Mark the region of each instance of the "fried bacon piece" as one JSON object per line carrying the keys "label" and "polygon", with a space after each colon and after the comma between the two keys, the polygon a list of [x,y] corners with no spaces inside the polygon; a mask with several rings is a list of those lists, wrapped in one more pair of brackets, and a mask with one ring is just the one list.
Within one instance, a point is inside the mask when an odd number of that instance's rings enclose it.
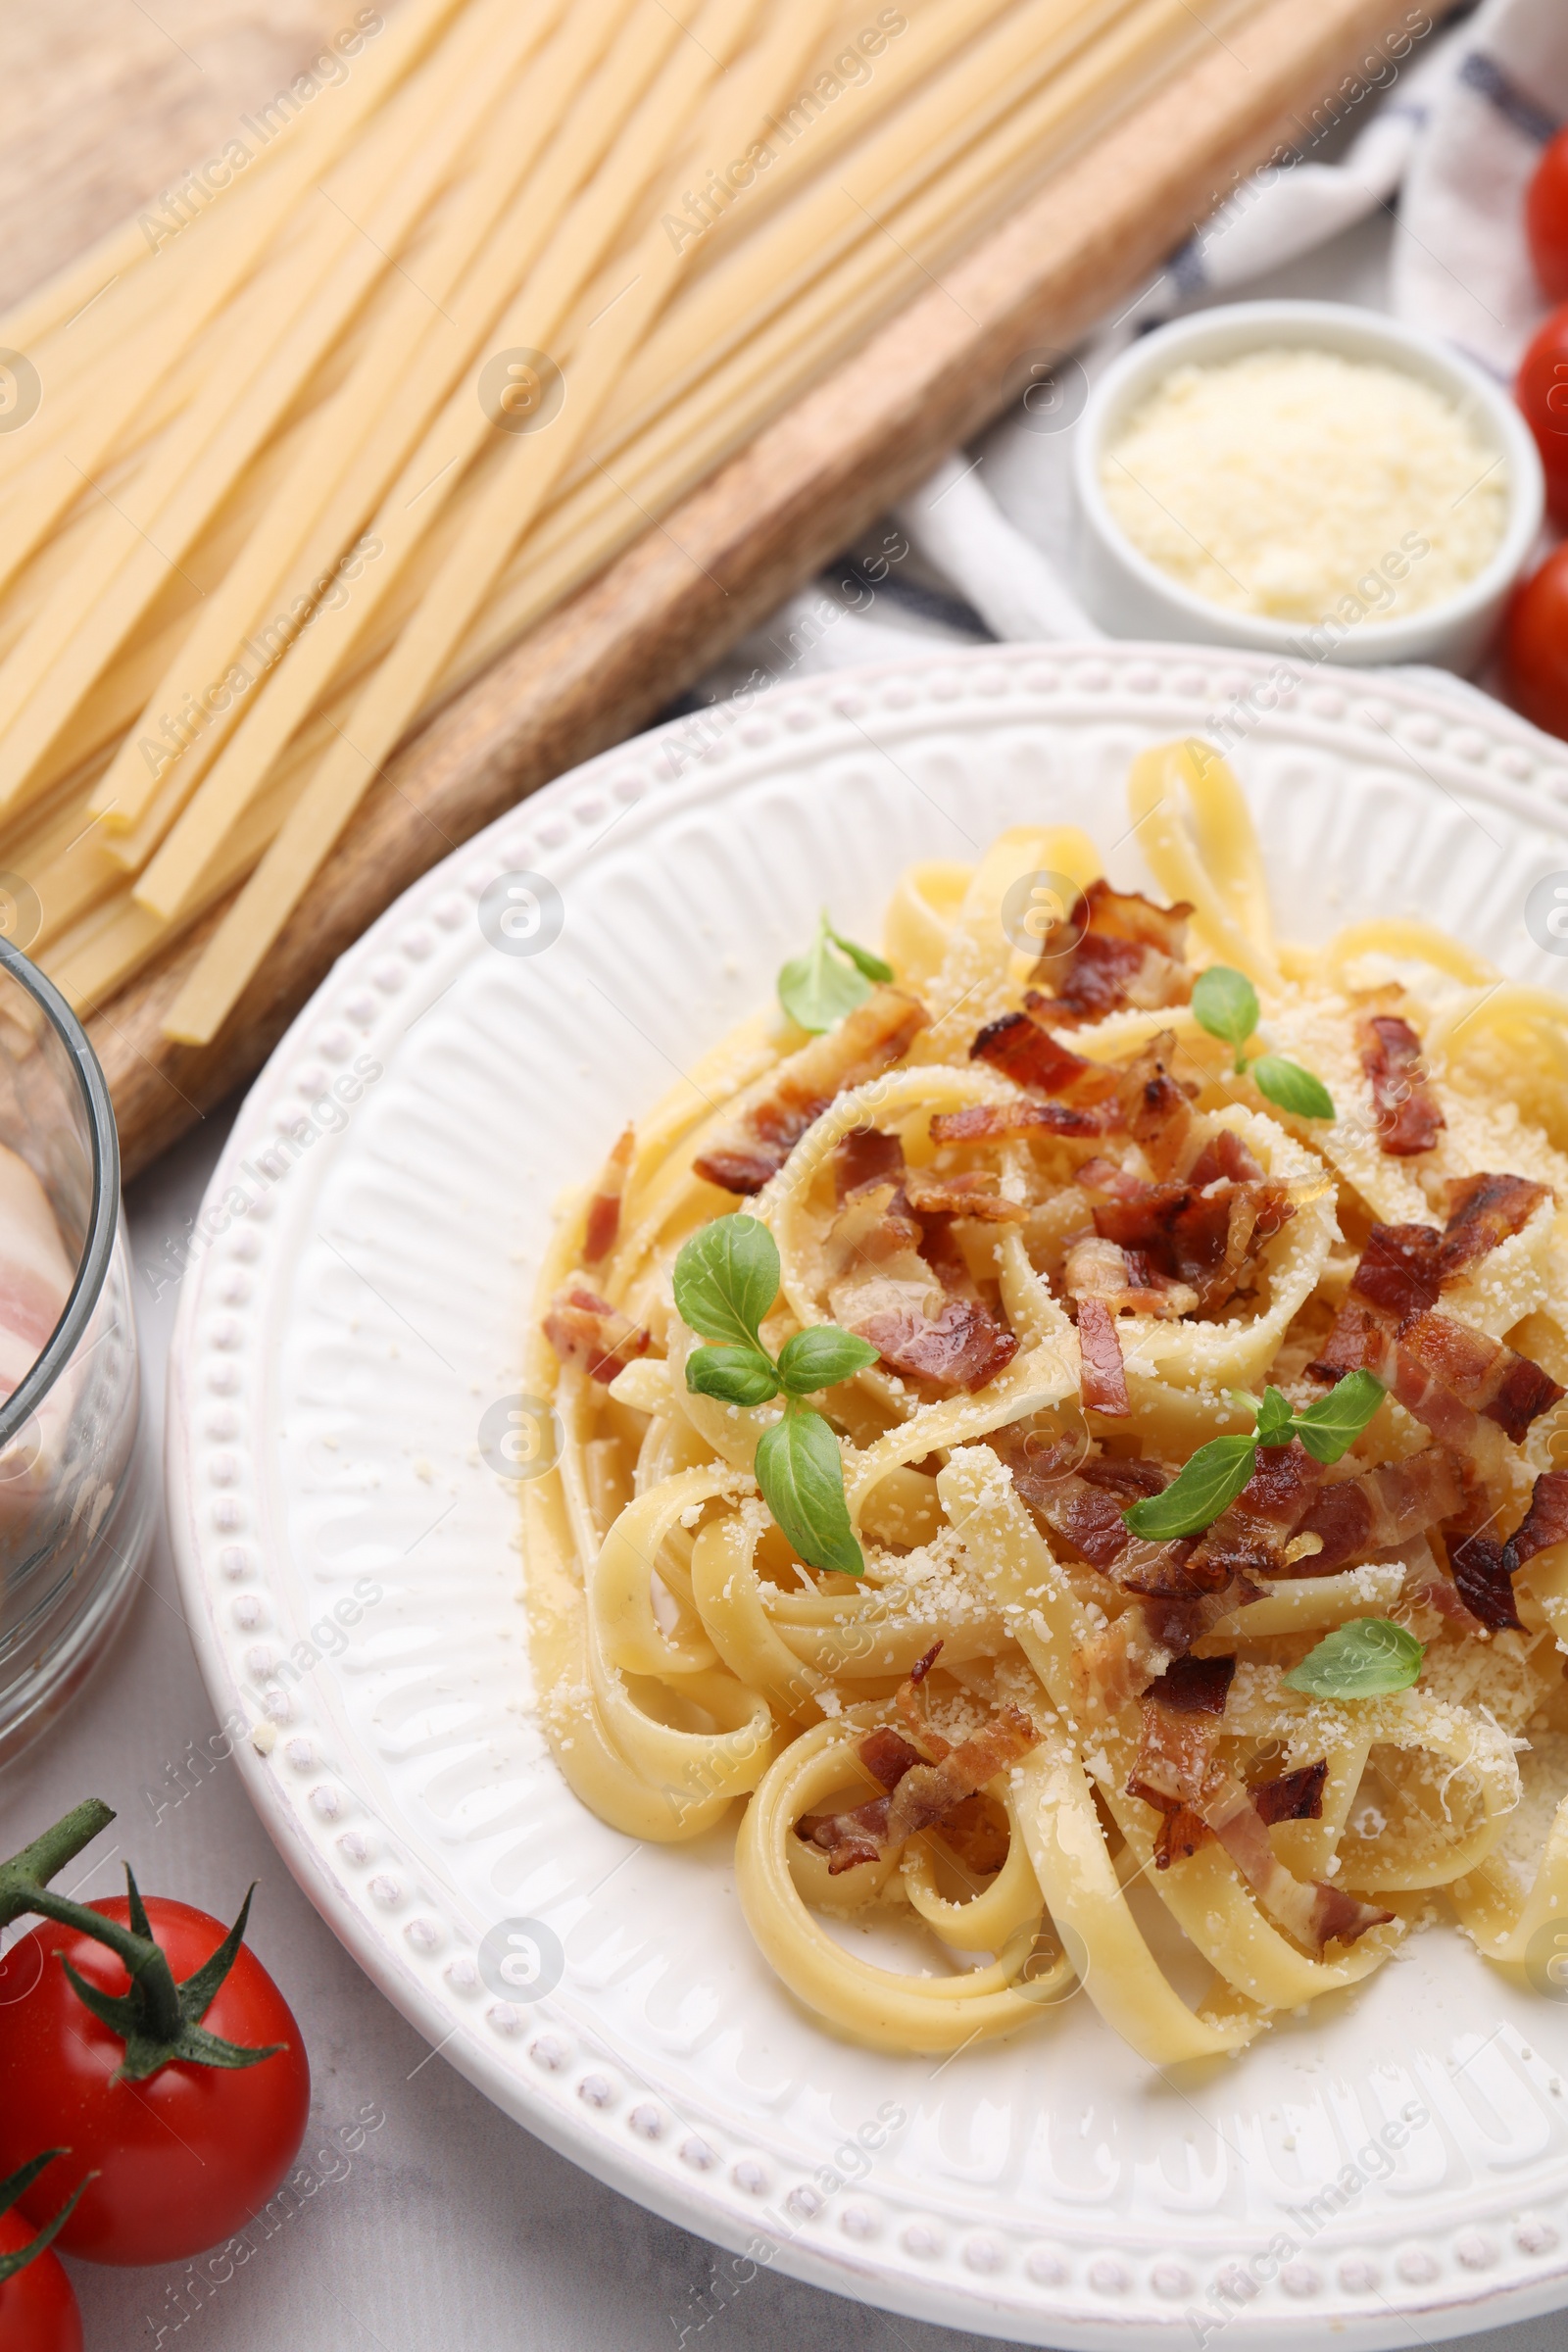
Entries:
{"label": "fried bacon piece", "polygon": [[1214,1309],[1227,1302],[1239,1290],[1246,1268],[1296,1213],[1287,1189],[1260,1178],[1256,1180],[1210,1179],[1201,1186],[1192,1179],[1146,1188],[1141,1196],[1109,1200],[1094,1211],[1096,1232],[1192,1294],[1192,1305],[1173,1310]]}
{"label": "fried bacon piece", "polygon": [[1016,1336],[1002,1326],[983,1304],[951,1298],[933,1320],[916,1309],[900,1306],[883,1308],[862,1317],[850,1328],[877,1348],[886,1363],[896,1372],[973,1395],[1011,1363],[1020,1347]]}
{"label": "fried bacon piece", "polygon": [[1463,1451],[1474,1443],[1478,1417],[1494,1423],[1512,1444],[1520,1443],[1534,1420],[1566,1394],[1539,1365],[1472,1328],[1437,1313],[1423,1312],[1404,1318],[1387,1347],[1383,1366],[1373,1365],[1396,1397],[1443,1444]]}
{"label": "fried bacon piece", "polygon": [[1131,1403],[1126,1382],[1125,1365],[1113,1316],[1102,1299],[1088,1296],[1079,1300],[1077,1325],[1080,1349],[1081,1397],[1084,1407],[1105,1417],[1124,1418],[1131,1414]]}
{"label": "fried bacon piece", "polygon": [[618,1138],[602,1170],[587,1208],[584,1247],[584,1263],[596,1265],[612,1251],[618,1237],[622,1198],[635,1145],[635,1130],[629,1124]]}
{"label": "fried bacon piece", "polygon": [[1230,1129],[1222,1128],[1207,1140],[1187,1174],[1186,1184],[1198,1192],[1223,1179],[1239,1183],[1254,1183],[1264,1180],[1265,1171],[1243,1138]]}
{"label": "fried bacon piece", "polygon": [[1176,1079],[1170,1068],[1177,1048],[1174,1033],[1162,1030],[1135,1056],[1122,1066],[1121,1096],[1126,1130],[1142,1148],[1157,1179],[1169,1176],[1185,1154],[1191,1124],[1191,1102],[1200,1091],[1199,1085]]}
{"label": "fried bacon piece", "polygon": [[1189,1575],[1216,1588],[1232,1577],[1279,1576],[1286,1569],[1285,1547],[1306,1515],[1324,1472],[1297,1439],[1286,1446],[1258,1447],[1252,1478],[1219,1518],[1199,1538],[1189,1565]]}
{"label": "fried bacon piece", "polygon": [[1117,1079],[1113,1065],[1098,1063],[1065,1048],[1035,1015],[1035,1006],[1047,1008],[1047,1001],[1031,995],[1028,1010],[1003,1015],[980,1029],[970,1048],[970,1059],[983,1060],[1021,1087],[1071,1102],[1086,1109],[1116,1101]]}
{"label": "fried bacon piece", "polygon": [[1301,1819],[1321,1819],[1323,1807],[1323,1794],[1328,1769],[1326,1757],[1311,1765],[1279,1776],[1253,1788],[1251,1793],[1253,1805],[1265,1826]]}
{"label": "fried bacon piece", "polygon": [[1481,1173],[1449,1186],[1449,1213],[1444,1232],[1421,1224],[1372,1226],[1340,1318],[1321,1360],[1325,1368],[1352,1369],[1366,1360],[1367,1319],[1365,1308],[1392,1323],[1436,1307],[1443,1287],[1464,1278],[1481,1258],[1522,1229],[1548,1195],[1546,1187],[1516,1176]]}
{"label": "fried bacon piece", "polygon": [[[1394,1915],[1358,1901],[1326,1882],[1298,1882],[1274,1853],[1258,1792],[1250,1790],[1213,1754],[1218,1722],[1180,1715],[1158,1695],[1144,1701],[1142,1741],[1128,1789],[1167,1814],[1154,1859],[1161,1868],[1197,1849],[1193,1821],[1216,1838],[1262,1905],[1305,1947],[1320,1953],[1334,1939],[1349,1944],[1372,1926],[1386,1924]],[[1314,1771],[1326,1777],[1326,1764],[1285,1778],[1285,1783],[1306,1784]],[[1316,1793],[1320,1807],[1321,1778],[1316,1792],[1298,1785],[1293,1801]]]}
{"label": "fried bacon piece", "polygon": [[1020,1222],[1029,1214],[1026,1205],[1002,1196],[999,1177],[994,1171],[980,1170],[944,1177],[919,1169],[905,1176],[905,1198],[918,1219],[939,1215],[976,1218],[984,1222]]}
{"label": "fried bacon piece", "polygon": [[1202,1658],[1187,1655],[1173,1662],[1164,1675],[1156,1680],[1143,1695],[1181,1715],[1222,1715],[1237,1666],[1234,1655]]}
{"label": "fried bacon piece", "polygon": [[1444,1284],[1463,1278],[1472,1264],[1520,1231],[1549,1196],[1548,1187],[1509,1174],[1481,1173],[1450,1184],[1448,1218],[1437,1255],[1439,1279]]}
{"label": "fried bacon piece", "polygon": [[853,1129],[841,1139],[834,1152],[835,1196],[840,1203],[853,1194],[869,1185],[889,1180],[901,1182],[905,1173],[905,1154],[900,1137],[871,1128]]}
{"label": "fried bacon piece", "polygon": [[[1018,1352],[1018,1339],[977,1294],[952,1233],[952,1216],[945,1208],[916,1215],[895,1174],[858,1184],[848,1194],[827,1238],[830,1305],[837,1321],[877,1347],[891,1370],[941,1387],[974,1393],[1004,1368]],[[964,1215],[982,1214],[981,1200],[995,1215],[997,1197],[959,1188]]]}
{"label": "fried bacon piece", "polygon": [[1319,1536],[1321,1549],[1296,1564],[1298,1574],[1316,1576],[1334,1573],[1367,1553],[1396,1551],[1429,1528],[1448,1519],[1461,1503],[1460,1486],[1450,1459],[1435,1446],[1410,1457],[1321,1488],[1298,1522],[1300,1533]]}
{"label": "fried bacon piece", "polygon": [[651,1336],[584,1286],[572,1284],[562,1290],[543,1320],[543,1332],[564,1364],[585,1372],[593,1380],[607,1387],[631,1362],[648,1350]]}
{"label": "fried bacon piece", "polygon": [[930,1016],[917,1001],[891,987],[879,986],[838,1024],[786,1058],[774,1073],[770,1092],[731,1128],[719,1136],[694,1163],[694,1173],[731,1193],[745,1196],[759,1193],[783,1164],[799,1139],[839,1094],[862,1084],[901,1058]]}
{"label": "fried bacon piece", "polygon": [[1359,1024],[1360,1060],[1371,1090],[1383,1154],[1408,1157],[1432,1149],[1446,1122],[1430,1087],[1419,1037],[1406,1021],[1396,1015],[1373,1014]]}
{"label": "fried bacon piece", "polygon": [[[989,1442],[1009,1469],[1017,1493],[1046,1527],[1081,1557],[1126,1590],[1161,1602],[1198,1600],[1214,1587],[1189,1572],[1196,1540],[1187,1538],[1159,1544],[1132,1536],[1122,1512],[1143,1496],[1160,1493],[1170,1478],[1161,1465],[1096,1457],[1070,1467],[1057,1464],[1050,1454],[1031,1456],[1027,1439],[1021,1447],[999,1435]],[[1185,1649],[1203,1628],[1186,1628],[1165,1647]]]}
{"label": "fried bacon piece", "polygon": [[1196,976],[1185,964],[1185,930],[1193,906],[1183,902],[1163,909],[1139,894],[1115,892],[1102,876],[1091,882],[1046,937],[1033,977],[1052,986],[1056,1019],[1085,1022],[1127,1007],[1151,1009],[1188,1003]]}
{"label": "fried bacon piece", "polygon": [[1491,1629],[1523,1629],[1513,1592],[1513,1580],[1521,1567],[1539,1552],[1568,1540],[1568,1470],[1554,1470],[1538,1475],[1525,1517],[1505,1544],[1484,1531],[1448,1536],[1449,1562],[1459,1594],[1472,1615]]}
{"label": "fried bacon piece", "polygon": [[1086,1236],[1070,1245],[1064,1255],[1062,1282],[1067,1297],[1078,1303],[1080,1324],[1083,1305],[1090,1300],[1102,1304],[1110,1315],[1125,1311],[1149,1314],[1161,1319],[1176,1319],[1199,1305],[1199,1292],[1157,1268],[1144,1251],[1121,1248],[1114,1240]]}
{"label": "fried bacon piece", "polygon": [[1024,1102],[973,1104],[955,1112],[934,1114],[929,1125],[932,1144],[1004,1141],[1036,1134],[1085,1140],[1110,1133],[1122,1125],[1119,1103],[1111,1102],[1091,1111],[1053,1102]]}
{"label": "fried bacon piece", "polygon": [[931,1763],[897,1732],[883,1726],[859,1743],[860,1758],[888,1793],[845,1814],[803,1818],[796,1834],[827,1854],[829,1874],[835,1876],[860,1863],[877,1859],[924,1829],[956,1830],[962,1842],[972,1839],[977,1824],[970,1803],[998,1774],[1010,1768],[1038,1742],[1040,1735],[1021,1710],[1006,1704],[975,1735],[954,1745],[932,1740],[945,1751]]}

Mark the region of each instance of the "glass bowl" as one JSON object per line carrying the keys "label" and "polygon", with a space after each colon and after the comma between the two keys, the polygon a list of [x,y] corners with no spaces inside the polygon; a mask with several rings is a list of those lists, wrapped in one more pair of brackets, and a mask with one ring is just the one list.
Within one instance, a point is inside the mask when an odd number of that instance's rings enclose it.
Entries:
{"label": "glass bowl", "polygon": [[141,1393],[115,1120],[104,1076],[86,1035],[57,991],[19,952],[0,939],[0,1763],[11,1758],[55,1716],[94,1664],[132,1593],[151,1529],[154,1499],[142,1440]]}

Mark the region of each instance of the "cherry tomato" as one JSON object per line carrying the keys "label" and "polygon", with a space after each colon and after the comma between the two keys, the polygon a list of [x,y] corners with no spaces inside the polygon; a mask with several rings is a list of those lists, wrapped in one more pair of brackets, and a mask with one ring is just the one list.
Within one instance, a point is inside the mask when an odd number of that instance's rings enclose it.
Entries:
{"label": "cherry tomato", "polygon": [[1505,664],[1510,697],[1522,713],[1545,731],[1568,739],[1568,546],[1558,548],[1515,595],[1507,625]]}
{"label": "cherry tomato", "polygon": [[1568,299],[1568,130],[1559,132],[1547,147],[1529,189],[1526,202],[1526,226],[1535,270],[1544,292],[1553,302]]}
{"label": "cherry tomato", "polygon": [[1568,306],[1551,316],[1527,350],[1516,380],[1516,398],[1540,448],[1547,478],[1548,505],[1558,520],[1568,522]]}
{"label": "cherry tomato", "polygon": [[[132,2265],[180,2261],[236,2233],[272,2196],[298,2151],[308,2121],[310,2075],[302,2037],[289,2008],[260,1962],[242,1945],[202,2022],[211,2034],[247,2046],[287,2045],[256,2066],[234,2071],[176,2060],[139,2082],[114,2082],[123,2043],[77,1999],[55,1953],[63,1952],[85,1980],[110,1994],[124,1993],[129,1981],[120,1958],[84,1935],[45,1921],[8,1954],[25,1979],[24,1947],[36,1941],[42,1963],[31,1992],[0,2009],[0,2178],[22,2164],[43,2140],[70,2148],[24,2195],[20,2209],[40,2226],[88,2171],[99,2171],[56,2242],[73,2255],[105,2263]],[[167,1953],[176,1982],[184,1983],[212,1954],[226,1934],[221,1923],[178,1901],[148,1897],[146,1907],[154,1937]],[[89,1906],[112,1920],[128,1925],[128,1903],[121,1896]]]}
{"label": "cherry tomato", "polygon": [[[82,2352],[83,2340],[77,2304],[64,2269],[51,2249],[46,2249],[0,2286],[0,2343],[7,2352]],[[0,2256],[19,2251],[31,2242],[35,2230],[18,2211],[0,2214]]]}

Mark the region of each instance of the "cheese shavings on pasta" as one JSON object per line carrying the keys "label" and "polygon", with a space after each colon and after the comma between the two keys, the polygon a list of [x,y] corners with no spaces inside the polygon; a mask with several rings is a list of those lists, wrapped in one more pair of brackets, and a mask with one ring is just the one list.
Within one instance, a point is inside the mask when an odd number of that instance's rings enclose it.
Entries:
{"label": "cheese shavings on pasta", "polygon": [[[737,1888],[757,1944],[796,1998],[841,2033],[885,2049],[955,2053],[977,2038],[1039,2030],[1079,1990],[1153,2065],[1236,2050],[1271,2020],[1377,1971],[1435,1900],[1495,1960],[1519,1961],[1538,1927],[1568,1908],[1568,1155],[1541,1078],[1568,1052],[1568,1005],[1505,983],[1442,934],[1391,919],[1310,950],[1275,938],[1255,836],[1238,783],[1215,753],[1190,742],[1144,754],[1129,782],[1136,836],[1156,896],[1110,884],[1081,832],[1014,828],[972,869],[915,867],[894,893],[882,948],[893,974],[820,1037],[756,1024],[705,1063],[706,1089],[638,1117],[558,1221],[528,1345],[524,1385],[560,1417],[560,1458],[523,1486],[526,1605],[543,1724],[561,1771],[590,1809],[631,1837],[681,1842],[737,1814]],[[809,1400],[830,1488],[834,1441],[861,1574],[812,1567],[775,1520],[760,1440],[799,1404],[699,1394],[701,1335],[681,1321],[673,1268],[684,1244],[741,1210],[778,1288],[747,1308],[758,1347],[704,1351],[750,1363],[756,1396],[794,1359],[856,1366]],[[930,1964],[908,1975],[861,1959],[824,1922],[877,1907],[923,1924]],[[1127,1898],[1137,1881],[1213,1971],[1197,2006],[1181,1995]],[[1021,950],[1003,921],[1009,890],[1042,871],[1069,877],[1078,896]],[[1220,1040],[1204,1007],[1257,992],[1257,1039]],[[1242,1467],[1206,1503],[1190,1500],[1217,1461]]]}

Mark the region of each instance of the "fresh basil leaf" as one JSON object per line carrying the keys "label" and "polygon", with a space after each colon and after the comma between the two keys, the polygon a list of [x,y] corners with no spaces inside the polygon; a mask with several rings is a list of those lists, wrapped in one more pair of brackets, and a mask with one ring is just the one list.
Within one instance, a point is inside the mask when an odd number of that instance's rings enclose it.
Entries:
{"label": "fresh basil leaf", "polygon": [[791,1396],[805,1396],[844,1381],[877,1360],[880,1352],[872,1344],[834,1325],[822,1325],[800,1331],[787,1342],[778,1358],[778,1372],[785,1391]]}
{"label": "fresh basil leaf", "polygon": [[1278,1388],[1268,1387],[1258,1409],[1255,1434],[1257,1443],[1262,1446],[1274,1446],[1288,1444],[1293,1433],[1293,1408],[1289,1398]]}
{"label": "fresh basil leaf", "polygon": [[1424,1657],[1423,1645],[1405,1629],[1384,1618],[1355,1619],[1333,1630],[1301,1662],[1282,1677],[1285,1686],[1312,1696],[1345,1699],[1371,1697],[1396,1692],[1416,1684]]}
{"label": "fresh basil leaf", "polygon": [[894,969],[885,959],[840,934],[828,925],[828,935],[834,944],[867,979],[875,983],[890,984],[895,980]]}
{"label": "fresh basil leaf", "polygon": [[1229,967],[1211,966],[1200,973],[1195,984],[1191,1001],[1194,1016],[1204,1030],[1234,1047],[1237,1071],[1246,1067],[1241,1050],[1255,1031],[1260,1012],[1255,989],[1244,974]]}
{"label": "fresh basil leaf", "polygon": [[757,1219],[741,1211],[712,1221],[689,1238],[677,1255],[673,1275],[674,1303],[684,1322],[706,1340],[752,1349],[759,1347],[759,1326],[779,1293],[780,1259],[771,1233]]}
{"label": "fresh basil leaf", "polygon": [[1370,1372],[1360,1368],[1343,1377],[1329,1394],[1294,1416],[1294,1432],[1314,1459],[1326,1465],[1336,1463],[1367,1426],[1385,1397],[1384,1387]]}
{"label": "fresh basil leaf", "polygon": [[748,1347],[708,1347],[695,1350],[686,1362],[686,1388],[694,1394],[705,1395],[734,1405],[749,1407],[762,1404],[777,1396],[780,1384],[772,1362],[764,1352]]}
{"label": "fresh basil leaf", "polygon": [[815,1568],[853,1575],[863,1573],[864,1560],[850,1520],[844,1492],[842,1456],[837,1439],[825,1419],[815,1411],[793,1403],[780,1421],[762,1435],[756,1451],[755,1468],[758,1482],[772,1516],[802,1560]]}
{"label": "fresh basil leaf", "polygon": [[817,1034],[832,1027],[869,995],[871,982],[854,962],[846,963],[833,950],[832,939],[824,913],[815,938],[806,955],[785,964],[778,975],[777,992],[785,1013],[802,1029]]}
{"label": "fresh basil leaf", "polygon": [[1253,1436],[1232,1435],[1209,1442],[1195,1452],[1172,1485],[1156,1495],[1147,1497],[1122,1514],[1132,1534],[1153,1541],[1167,1541],[1201,1532],[1217,1519],[1248,1484],[1254,1466],[1257,1441]]}
{"label": "fresh basil leaf", "polygon": [[1304,1118],[1332,1120],[1336,1117],[1333,1100],[1319,1078],[1284,1056],[1268,1054],[1252,1063],[1250,1073],[1260,1092],[1269,1100],[1288,1112]]}

